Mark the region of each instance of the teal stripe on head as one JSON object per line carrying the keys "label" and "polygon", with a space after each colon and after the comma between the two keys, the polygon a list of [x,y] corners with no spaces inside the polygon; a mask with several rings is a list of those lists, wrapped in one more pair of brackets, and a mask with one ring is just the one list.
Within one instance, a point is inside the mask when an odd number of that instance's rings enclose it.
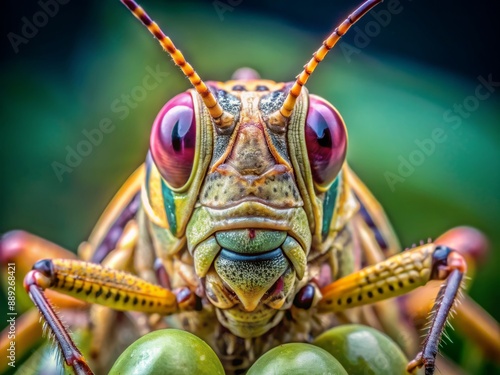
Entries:
{"label": "teal stripe on head", "polygon": [[177,231],[177,225],[175,213],[175,205],[173,195],[171,190],[166,184],[163,179],[161,179],[162,195],[163,195],[164,205],[167,220],[170,228],[170,232],[175,236]]}
{"label": "teal stripe on head", "polygon": [[325,240],[328,234],[333,216],[334,211],[338,195],[338,189],[340,178],[340,173],[332,184],[329,190],[325,193],[325,197],[323,203],[323,210],[322,235],[322,239]]}

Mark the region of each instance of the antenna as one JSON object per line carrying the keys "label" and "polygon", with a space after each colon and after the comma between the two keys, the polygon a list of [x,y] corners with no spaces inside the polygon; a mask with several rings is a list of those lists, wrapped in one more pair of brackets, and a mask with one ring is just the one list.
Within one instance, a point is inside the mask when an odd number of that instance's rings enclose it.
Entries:
{"label": "antenna", "polygon": [[165,51],[170,54],[174,62],[182,71],[189,80],[197,92],[201,97],[211,116],[215,120],[217,124],[222,125],[232,121],[232,115],[224,111],[210,90],[193,68],[185,59],[181,51],[177,49],[169,37],[165,35],[158,25],[149,16],[135,1],[131,0],[120,0],[134,15],[137,19],[141,21],[159,42]]}
{"label": "antenna", "polygon": [[347,31],[348,31],[350,27],[360,19],[374,7],[384,0],[367,0],[343,21],[330,35],[323,43],[321,47],[315,52],[309,62],[304,66],[304,70],[298,75],[296,80],[288,94],[283,104],[279,110],[280,114],[285,118],[289,118],[291,114],[297,99],[301,92],[301,90],[319,63],[324,59],[327,54]]}

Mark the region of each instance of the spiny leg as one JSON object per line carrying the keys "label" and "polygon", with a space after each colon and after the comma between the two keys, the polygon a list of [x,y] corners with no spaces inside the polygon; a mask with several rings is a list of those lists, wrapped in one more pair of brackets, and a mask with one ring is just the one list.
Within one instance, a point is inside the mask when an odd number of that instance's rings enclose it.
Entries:
{"label": "spiny leg", "polygon": [[417,354],[416,358],[409,363],[407,369],[410,372],[417,368],[425,367],[425,375],[433,375],[435,366],[435,358],[438,352],[440,341],[448,319],[452,311],[454,305],[458,298],[458,295],[466,268],[465,262],[460,258],[462,265],[458,264],[450,267],[451,271],[448,275],[445,283],[441,288],[438,294],[433,310],[430,327],[423,344],[422,351]]}
{"label": "spiny leg", "polygon": [[25,288],[36,307],[38,308],[48,325],[62,353],[67,365],[74,369],[76,374],[93,374],[90,368],[86,362],[83,356],[74,343],[67,329],[61,321],[46,297],[43,292],[47,279],[43,279],[44,275],[36,271],[30,271],[25,279]]}
{"label": "spiny leg", "polygon": [[[43,257],[54,258],[66,258],[71,259],[76,258],[75,254],[47,240],[27,232],[19,230],[16,230],[5,233],[0,240],[0,265],[7,270],[7,264],[15,264],[16,290],[16,309],[18,313],[25,310],[29,304],[31,310],[24,312],[21,316],[16,319],[16,357],[23,358],[36,345],[37,339],[42,337],[41,332],[41,327],[39,323],[39,314],[33,307],[22,287],[21,282],[34,264]],[[51,301],[61,308],[71,308],[84,309],[88,307],[86,303],[65,295],[52,291],[48,291],[47,295]],[[0,335],[0,349],[3,354],[11,341],[8,338],[8,326]],[[0,360],[0,374],[8,367],[6,362]],[[22,303],[25,298],[27,303]]]}
{"label": "spiny leg", "polygon": [[25,279],[24,284],[32,300],[43,316],[62,351],[63,356],[68,366],[72,367],[76,374],[93,374],[87,362],[74,343],[66,328],[62,323],[45,295],[45,289],[49,288],[75,297],[91,303],[97,303],[118,310],[126,311],[131,310],[147,313],[155,313],[166,315],[177,312],[179,308],[188,309],[191,305],[188,300],[194,300],[194,296],[183,288],[176,294],[160,286],[149,283],[129,273],[104,267],[100,265],[76,260],[58,259],[42,260],[36,263]]}
{"label": "spiny leg", "polygon": [[[454,327],[480,348],[485,356],[496,362],[500,361],[500,324],[469,297],[465,295],[456,307],[457,314],[454,320]],[[484,235],[476,229],[468,227],[457,227],[446,232],[435,240],[434,244],[444,244],[459,251],[466,259],[470,275],[474,270],[477,264],[483,262],[489,246],[488,242]],[[408,314],[417,325],[427,319],[436,298],[436,280],[416,290],[405,296],[403,301]]]}
{"label": "spiny leg", "polygon": [[415,368],[425,366],[426,375],[434,373],[434,363],[440,339],[451,310],[457,298],[466,269],[466,263],[462,255],[448,247],[431,243],[404,252],[372,266],[367,267],[359,271],[335,281],[321,290],[323,297],[318,306],[320,312],[339,312],[349,308],[372,303],[389,298],[399,296],[425,284],[430,280],[446,280],[436,301],[430,329],[424,342],[422,350],[408,366],[408,371],[413,371]]}

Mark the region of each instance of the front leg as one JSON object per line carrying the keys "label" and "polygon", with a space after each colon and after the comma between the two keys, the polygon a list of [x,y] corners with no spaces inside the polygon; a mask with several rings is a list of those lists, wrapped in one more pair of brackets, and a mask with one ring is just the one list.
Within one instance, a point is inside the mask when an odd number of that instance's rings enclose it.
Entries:
{"label": "front leg", "polygon": [[431,243],[409,250],[335,281],[321,290],[323,297],[318,306],[321,312],[339,312],[349,308],[369,304],[389,298],[399,296],[426,284],[429,280],[446,280],[443,285],[434,304],[430,327],[423,345],[422,350],[408,366],[408,371],[413,371],[418,367],[425,366],[426,375],[434,374],[434,364],[440,340],[446,323],[454,304],[457,300],[462,281],[467,269],[466,262],[461,254],[443,245],[436,245]]}
{"label": "front leg", "polygon": [[93,374],[85,359],[74,343],[67,329],[62,323],[44,292],[47,288],[66,294],[91,303],[95,303],[122,311],[134,311],[167,315],[175,313],[180,309],[189,309],[195,296],[186,289],[182,289],[176,294],[165,288],[145,281],[138,277],[123,271],[114,270],[100,265],[76,260],[60,259],[45,259],[37,262],[26,276],[24,281],[24,285],[32,300],[46,321],[50,330],[60,348],[66,363],[73,369],[76,374]]}
{"label": "front leg", "polygon": [[[42,258],[41,254],[46,258],[58,258],[77,259],[75,254],[47,240],[27,232],[16,230],[4,234],[0,240],[0,264],[3,273],[7,276],[7,267],[9,263],[14,263],[16,272],[16,309],[23,314],[16,319],[16,354],[18,358],[27,358],[42,338],[42,327],[39,321],[39,313],[29,301],[22,288],[22,281],[24,277],[31,269],[32,265]],[[47,296],[54,304],[60,308],[84,311],[88,309],[88,304],[68,296],[52,291],[47,291]],[[8,327],[0,333],[0,352],[5,354],[10,344]],[[0,361],[0,374],[8,370],[7,361]]]}
{"label": "front leg", "polygon": [[435,366],[435,358],[438,352],[440,340],[447,321],[455,303],[458,299],[463,278],[466,272],[467,268],[464,258],[458,252],[452,251],[446,247],[437,247],[434,256],[434,263],[433,267],[435,272],[430,279],[441,280],[446,280],[442,286],[436,298],[432,311],[430,328],[425,338],[422,349],[408,365],[407,370],[411,372],[418,368],[425,367],[425,375],[433,375]]}

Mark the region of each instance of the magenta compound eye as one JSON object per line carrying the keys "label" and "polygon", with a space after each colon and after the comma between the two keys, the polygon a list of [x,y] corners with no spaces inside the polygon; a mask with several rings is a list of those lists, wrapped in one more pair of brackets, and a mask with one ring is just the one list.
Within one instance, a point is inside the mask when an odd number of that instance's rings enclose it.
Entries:
{"label": "magenta compound eye", "polygon": [[169,185],[174,188],[179,188],[185,185],[189,179],[192,170],[195,152],[196,142],[196,121],[193,101],[191,95],[187,92],[178,95],[166,103],[159,113],[154,122],[150,140],[150,148],[153,159],[157,168],[162,176]]}
{"label": "magenta compound eye", "polygon": [[347,135],[345,125],[339,113],[334,109],[332,105],[317,96],[311,95],[309,105],[305,129],[305,137],[309,161],[311,168],[314,181],[320,186],[327,186],[332,183],[340,171],[345,160],[347,145]]}

